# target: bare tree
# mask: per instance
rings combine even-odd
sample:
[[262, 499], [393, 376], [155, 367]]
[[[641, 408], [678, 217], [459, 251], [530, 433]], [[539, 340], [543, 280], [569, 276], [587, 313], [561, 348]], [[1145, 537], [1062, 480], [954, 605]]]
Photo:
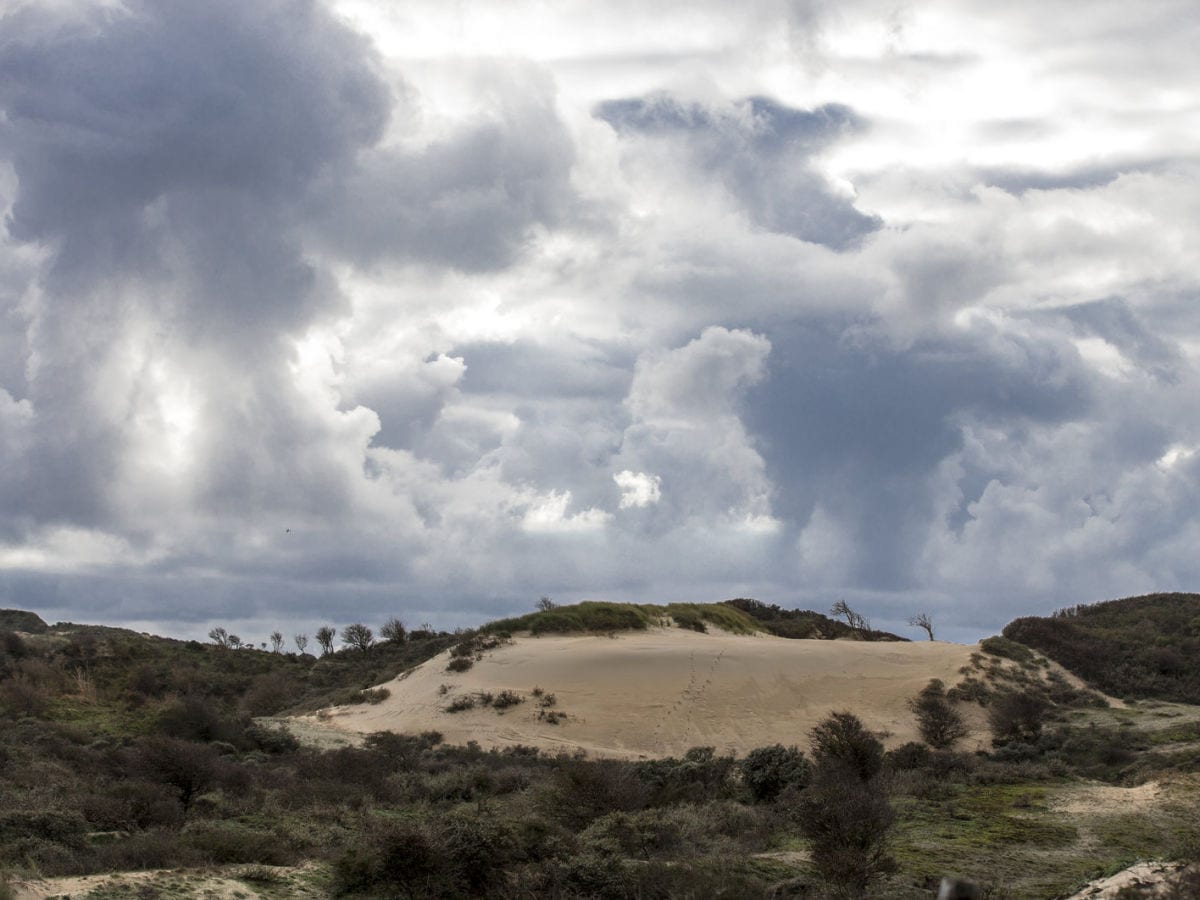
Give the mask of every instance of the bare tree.
[[343, 643], [361, 651], [366, 652], [374, 642], [374, 633], [369, 627], [361, 623], [354, 623], [342, 629], [341, 638]]
[[284, 642], [284, 637], [281, 632], [275, 630], [270, 635], [270, 640], [272, 652], [277, 653], [281, 652]]
[[230, 647], [229, 639], [229, 635], [225, 628], [217, 626], [210, 630], [207, 636], [219, 646], [226, 647]]
[[319, 645], [322, 649], [322, 655], [327, 655], [333, 652], [333, 643], [336, 637], [336, 630], [330, 626], [323, 626], [316, 631], [316, 639]]
[[308, 634], [296, 634], [293, 639], [299, 653], [304, 655], [309, 642]]
[[932, 617], [926, 612], [920, 612], [908, 619], [908, 624], [913, 627], [921, 628], [926, 632], [930, 641], [934, 641], [934, 629]]
[[407, 637], [407, 630], [402, 621], [397, 617], [393, 616], [386, 621], [380, 628], [380, 635], [383, 640], [389, 643], [400, 644], [404, 643]]
[[848, 626], [865, 637], [872, 631], [869, 620], [864, 616], [853, 609], [843, 599], [836, 602], [830, 609], [830, 615], [836, 618], [844, 618]]
[[540, 597], [535, 606], [536, 611], [546, 612], [556, 608], [558, 605], [549, 596]]
[[227, 646], [233, 649], [241, 649], [243, 645], [242, 639], [238, 635], [230, 633], [227, 637]]

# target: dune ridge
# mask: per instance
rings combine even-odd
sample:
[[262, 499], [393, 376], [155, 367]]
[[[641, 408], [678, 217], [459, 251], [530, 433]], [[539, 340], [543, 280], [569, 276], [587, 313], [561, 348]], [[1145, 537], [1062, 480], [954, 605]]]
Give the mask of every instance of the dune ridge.
[[[720, 752], [740, 753], [775, 742], [806, 746], [808, 731], [831, 710], [852, 710], [891, 747], [918, 738], [915, 721], [905, 702], [935, 677], [952, 686], [978, 646], [929, 641], [908, 643], [802, 640], [659, 628], [611, 635], [517, 635], [512, 642], [487, 653], [465, 673], [446, 672], [447, 652], [384, 684], [391, 696], [379, 704], [332, 708], [321, 713], [318, 720], [337, 729], [356, 733], [441, 731], [449, 743], [477, 742], [484, 748], [524, 745], [622, 758], [678, 755], [695, 746], [713, 746]], [[506, 691], [518, 692], [526, 701], [501, 712], [489, 707], [448, 713], [444, 710], [455, 697]], [[555, 696], [554, 710], [568, 717], [557, 726], [540, 717], [535, 686]], [[967, 712], [972, 731], [961, 746], [970, 750], [983, 745], [984, 727], [981, 713]]]

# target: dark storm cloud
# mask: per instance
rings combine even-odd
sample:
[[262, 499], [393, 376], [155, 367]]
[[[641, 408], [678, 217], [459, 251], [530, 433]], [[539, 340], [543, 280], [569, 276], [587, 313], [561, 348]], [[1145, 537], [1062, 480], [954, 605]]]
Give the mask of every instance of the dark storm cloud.
[[[388, 93], [372, 69], [369, 47], [315, 4], [301, 0], [247, 4], [223, 1], [196, 5], [142, 0], [116, 11], [91, 9], [85, 17], [58, 19], [56, 11], [27, 5], [5, 16], [0, 34], [0, 105], [6, 116], [0, 137], [20, 185], [7, 227], [13, 238], [46, 246], [52, 254], [42, 278], [43, 294], [30, 332], [36, 373], [29, 391], [35, 407], [40, 459], [24, 503], [44, 516], [100, 521], [106, 504], [104, 491], [124, 449], [125, 418], [113, 408], [130, 402], [131, 384], [97, 385], [97, 371], [121, 364], [122, 341], [147, 321], [166, 340], [200, 341], [215, 348], [210, 364], [228, 370], [213, 380], [238, 382], [251, 407], [269, 403], [280, 335], [300, 328], [337, 298], [302, 257], [291, 221], [296, 197], [320, 171], [345, 164], [357, 147], [377, 139], [388, 117]], [[229, 433], [238, 433], [258, 411], [229, 404]]]
[[20, 187], [9, 230], [18, 239], [55, 241], [59, 248], [54, 273], [61, 279], [74, 272], [156, 268], [162, 227], [151, 213], [155, 202], [166, 201], [186, 224], [212, 224], [212, 230], [245, 231], [240, 210], [232, 210], [229, 224], [222, 221], [222, 203], [235, 198], [272, 207], [286, 204], [322, 168], [340, 163], [359, 146], [377, 139], [388, 116], [389, 95], [371, 68], [369, 46], [308, 0], [268, 0], [250, 5], [222, 0], [201, 4], [136, 1], [119, 10], [91, 10], [84, 20], [55, 21], [55, 12], [28, 5], [4, 16], [0, 49], [0, 105], [5, 109], [4, 146], [15, 167]]
[[362, 265], [415, 261], [450, 266], [467, 271], [497, 269], [511, 262], [535, 224], [552, 225], [561, 220], [573, 204], [569, 175], [574, 156], [573, 145], [555, 111], [552, 85], [533, 71], [496, 71], [491, 88], [505, 95], [499, 109], [457, 133], [419, 150], [383, 149], [367, 155], [352, 176], [323, 185], [311, 209], [325, 241]]
[[854, 569], [858, 587], [877, 590], [910, 587], [915, 576], [913, 567], [933, 514], [930, 482], [939, 465], [961, 447], [963, 417], [977, 418], [1008, 430], [1062, 422], [1085, 416], [1091, 404], [1091, 387], [1072, 349], [1052, 340], [1001, 334], [986, 328], [960, 336], [925, 337], [903, 351], [864, 334], [857, 323], [829, 319], [785, 325], [773, 331], [769, 380], [752, 393], [745, 421], [755, 434], [775, 490], [773, 504], [776, 514], [802, 526], [818, 505], [837, 517], [850, 530], [859, 553]]
[[758, 226], [839, 250], [851, 248], [865, 235], [880, 228], [881, 220], [855, 210], [852, 200], [834, 192], [824, 178], [809, 165], [810, 158], [845, 135], [861, 130], [866, 125], [850, 108], [832, 103], [812, 110], [793, 109], [763, 97], [752, 97], [720, 110], [682, 101], [666, 93], [647, 97], [612, 100], [599, 104], [594, 113], [621, 133], [670, 141], [704, 173], [717, 176]]

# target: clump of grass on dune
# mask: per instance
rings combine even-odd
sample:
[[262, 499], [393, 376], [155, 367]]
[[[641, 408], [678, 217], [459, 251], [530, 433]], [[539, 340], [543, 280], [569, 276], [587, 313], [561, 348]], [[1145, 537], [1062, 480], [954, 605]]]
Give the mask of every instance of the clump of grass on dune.
[[647, 607], [647, 609], [658, 610], [673, 618], [678, 626], [698, 631], [706, 631], [705, 625], [712, 625], [735, 634], [753, 634], [764, 630], [753, 618], [737, 608], [721, 603], [673, 603], [663, 607]]

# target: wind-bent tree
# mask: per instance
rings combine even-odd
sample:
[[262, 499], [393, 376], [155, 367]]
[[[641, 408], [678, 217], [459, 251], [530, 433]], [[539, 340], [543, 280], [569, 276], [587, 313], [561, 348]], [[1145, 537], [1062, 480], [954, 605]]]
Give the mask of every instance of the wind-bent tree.
[[323, 626], [316, 631], [316, 639], [319, 645], [322, 649], [322, 655], [327, 655], [333, 652], [333, 643], [336, 637], [336, 630], [330, 626]]
[[218, 626], [210, 630], [207, 636], [219, 646], [226, 647], [230, 647], [229, 635], [226, 629]]
[[299, 653], [304, 655], [309, 642], [308, 634], [296, 634], [293, 639]]
[[908, 619], [908, 625], [923, 629], [927, 634], [930, 641], [934, 641], [934, 630], [932, 618], [927, 612], [919, 612]]
[[848, 626], [865, 637], [872, 631], [869, 620], [864, 616], [853, 609], [843, 599], [836, 602], [830, 609], [830, 616], [837, 618], [844, 618]]
[[361, 623], [354, 623], [345, 627], [340, 635], [343, 643], [365, 653], [374, 644], [374, 633], [369, 627]]

